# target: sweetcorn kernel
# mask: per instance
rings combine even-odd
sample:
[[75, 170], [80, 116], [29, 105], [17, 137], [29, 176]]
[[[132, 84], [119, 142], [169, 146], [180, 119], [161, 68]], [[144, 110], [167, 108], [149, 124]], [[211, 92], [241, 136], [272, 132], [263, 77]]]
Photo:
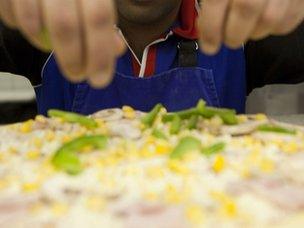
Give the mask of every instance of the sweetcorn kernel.
[[158, 178], [162, 178], [164, 175], [164, 169], [163, 171], [162, 167], [158, 166], [154, 167], [151, 167], [147, 168], [147, 169], [146, 173], [148, 177], [155, 179]]
[[96, 196], [93, 196], [89, 197], [86, 201], [86, 205], [90, 210], [95, 211], [101, 211], [105, 208], [106, 202], [103, 198]]
[[59, 216], [65, 215], [68, 211], [68, 206], [66, 204], [62, 203], [55, 203], [51, 206], [53, 207], [51, 208], [54, 215]]
[[165, 201], [169, 203], [176, 204], [177, 204], [181, 202], [183, 198], [181, 193], [179, 192], [178, 191], [175, 186], [174, 186], [170, 184], [169, 183], [166, 187], [165, 197]]
[[269, 159], [265, 158], [263, 159], [262, 159], [260, 163], [260, 167], [261, 171], [265, 172], [266, 173], [270, 173], [274, 171], [275, 165], [273, 161]]
[[256, 120], [261, 121], [267, 120], [267, 116], [264, 114], [260, 114], [262, 113], [258, 114], [257, 114], [254, 116]]
[[50, 131], [47, 132], [45, 136], [45, 137], [47, 141], [51, 141], [55, 139], [55, 133], [54, 132], [50, 130]]
[[28, 133], [32, 131], [33, 124], [33, 120], [29, 120], [21, 124], [20, 129], [21, 132], [24, 133]]
[[[107, 134], [109, 134], [109, 130], [106, 123], [103, 119], [95, 119], [96, 123], [97, 121], [98, 126], [99, 127], [95, 129], [95, 132], [99, 134], [109, 135]], [[84, 134], [86, 133], [85, 131]]]
[[299, 151], [299, 147], [297, 143], [295, 142], [290, 142], [286, 143], [281, 146], [283, 151], [287, 153], [288, 153], [292, 154], [295, 153]]
[[7, 179], [4, 179], [0, 180], [0, 190], [4, 189], [9, 186], [9, 181], [5, 180]]
[[237, 206], [233, 199], [229, 196], [223, 192], [211, 192], [210, 194], [213, 199], [217, 200], [220, 204], [220, 212], [222, 212], [225, 216], [229, 217], [233, 217], [237, 215]]
[[42, 208], [43, 210], [43, 204], [40, 202], [36, 202], [38, 203], [34, 203], [34, 204], [29, 207], [31, 208], [29, 208], [31, 213], [35, 214], [41, 211]]
[[5, 157], [4, 152], [0, 151], [0, 162], [1, 162], [5, 161], [6, 155]]
[[26, 158], [30, 160], [35, 160], [39, 158], [40, 156], [40, 152], [36, 150], [32, 150], [34, 151], [28, 151], [26, 154]]
[[35, 120], [39, 122], [44, 123], [46, 122], [46, 118], [42, 115], [37, 115], [35, 118]]
[[95, 121], [98, 125], [98, 127], [104, 127], [105, 125], [105, 121], [103, 119], [97, 118], [99, 119], [94, 119]]
[[150, 201], [154, 201], [158, 199], [158, 197], [157, 193], [153, 192], [147, 192], [143, 194], [143, 198], [146, 200]]
[[145, 158], [153, 157], [155, 154], [156, 150], [155, 145], [150, 143], [147, 143], [143, 145], [140, 151], [140, 155]]
[[30, 182], [32, 183], [24, 183], [22, 186], [22, 190], [27, 193], [33, 192], [39, 189], [39, 184], [35, 182]]
[[245, 115], [239, 115], [237, 116], [238, 120], [239, 123], [243, 123], [248, 121], [248, 117]]
[[222, 171], [225, 167], [225, 158], [221, 155], [216, 155], [214, 162], [212, 166], [212, 167], [214, 171], [214, 172], [218, 173]]
[[85, 153], [89, 153], [90, 152], [94, 149], [93, 146], [89, 145], [87, 146], [86, 146], [83, 148], [82, 148], [81, 152]]
[[132, 107], [128, 106], [123, 106], [122, 111], [123, 109], [124, 116], [125, 118], [130, 119], [134, 119], [136, 117], [136, 113], [134, 109]]
[[33, 140], [33, 144], [38, 148], [41, 148], [43, 144], [42, 139], [41, 139], [37, 137], [36, 136]]
[[229, 202], [225, 202], [222, 206], [222, 209], [221, 209], [225, 216], [226, 215], [228, 217], [235, 217], [237, 214], [237, 208], [236, 204], [232, 201], [227, 201]]
[[72, 140], [72, 137], [68, 135], [64, 135], [62, 138], [62, 142], [65, 143], [67, 143]]
[[14, 155], [18, 154], [18, 150], [14, 147], [9, 147], [8, 151], [10, 154], [14, 154]]
[[190, 222], [194, 223], [195, 224], [201, 224], [204, 220], [204, 214], [203, 209], [199, 206], [193, 205], [186, 208], [186, 215]]
[[187, 174], [189, 173], [189, 169], [184, 165], [183, 164], [182, 162], [175, 159], [170, 159], [167, 164], [169, 169], [174, 172], [180, 174]]
[[169, 154], [167, 153], [171, 152], [172, 148], [168, 143], [162, 140], [158, 140], [157, 144], [156, 142], [156, 147], [155, 149], [157, 154], [161, 155], [165, 154]]

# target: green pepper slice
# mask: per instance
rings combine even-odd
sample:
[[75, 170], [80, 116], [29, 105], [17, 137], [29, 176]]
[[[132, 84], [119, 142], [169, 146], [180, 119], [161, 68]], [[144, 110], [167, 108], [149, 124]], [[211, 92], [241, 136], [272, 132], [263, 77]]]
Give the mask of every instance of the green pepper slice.
[[156, 137], [155, 138], [167, 140], [168, 138], [165, 133], [160, 130], [155, 128], [154, 130], [153, 128], [152, 135], [152, 136]]
[[218, 142], [220, 143], [217, 143], [208, 147], [202, 149], [201, 152], [203, 154], [207, 156], [210, 156], [221, 152], [225, 149], [226, 145], [226, 144], [222, 142]]
[[182, 138], [178, 144], [173, 150], [170, 155], [170, 158], [173, 159], [179, 159], [183, 157], [186, 153], [193, 151], [199, 151], [201, 148], [201, 142], [197, 138], [189, 136]]
[[188, 124], [187, 126], [189, 130], [196, 129], [196, 128], [198, 121], [198, 115], [194, 115], [189, 119]]
[[182, 122], [181, 118], [177, 115], [175, 115], [171, 123], [170, 130], [170, 134], [178, 134], [180, 132], [182, 124]]
[[257, 130], [259, 131], [266, 132], [271, 132], [281, 134], [287, 134], [294, 135], [296, 134], [296, 130], [287, 129], [282, 127], [271, 125], [265, 124], [267, 125], [263, 125], [259, 126]]
[[154, 123], [160, 111], [163, 106], [162, 104], [157, 104], [154, 108], [141, 119], [142, 123], [147, 127], [151, 127]]
[[98, 125], [96, 121], [92, 119], [82, 115], [70, 112], [63, 111], [52, 109], [48, 111], [48, 116], [51, 117], [56, 117], [61, 119], [64, 121], [71, 123], [77, 123], [89, 129], [94, 129], [98, 127]]
[[238, 123], [238, 121], [237, 116], [235, 111], [230, 109], [222, 109], [211, 107], [207, 107], [202, 111], [199, 113], [205, 118], [211, 118], [215, 116], [219, 116], [223, 121], [225, 124], [230, 125], [234, 125]]
[[182, 120], [189, 119], [194, 115], [198, 115], [199, 113], [204, 111], [205, 107], [206, 104], [204, 100], [200, 99], [196, 107], [194, 108], [189, 109], [169, 114], [163, 116], [162, 121], [165, 123], [173, 121], [175, 115], [179, 116]]
[[105, 136], [99, 135], [95, 135], [93, 136], [83, 136], [75, 139], [65, 144], [57, 150], [52, 159], [52, 163], [57, 169], [62, 170], [69, 174], [74, 175], [79, 174], [82, 170], [82, 165], [80, 159], [77, 155], [77, 153], [87, 146], [91, 146], [96, 149], [103, 150], [107, 145], [107, 139]]

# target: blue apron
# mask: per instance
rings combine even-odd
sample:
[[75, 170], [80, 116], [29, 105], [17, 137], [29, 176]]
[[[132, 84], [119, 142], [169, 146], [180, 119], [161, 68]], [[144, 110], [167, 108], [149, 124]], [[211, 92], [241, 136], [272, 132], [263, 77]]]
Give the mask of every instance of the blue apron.
[[[39, 113], [46, 114], [48, 109], [55, 108], [85, 114], [91, 114], [102, 109], [121, 107], [124, 105], [128, 105], [138, 110], [145, 111], [151, 110], [155, 104], [161, 103], [166, 107], [168, 111], [177, 111], [195, 106], [199, 99], [204, 99], [208, 105], [218, 107], [223, 106], [221, 100], [228, 99], [228, 103], [233, 103], [233, 107], [239, 112], [244, 112], [245, 96], [244, 69], [239, 69], [240, 86], [232, 80], [229, 85], [229, 80], [216, 80], [211, 69], [205, 69], [198, 66], [201, 58], [200, 53], [192, 44], [190, 45], [185, 42], [184, 48], [179, 47], [184, 43], [179, 43], [178, 66], [170, 70], [148, 78], [140, 78], [119, 73], [116, 73], [112, 82], [106, 89], [93, 89], [86, 83], [73, 84], [64, 79], [57, 66], [55, 58], [51, 56], [43, 71], [43, 82], [41, 86], [36, 88]], [[217, 89], [222, 87], [231, 90], [233, 95], [225, 97]], [[234, 61], [241, 61], [238, 57]], [[222, 97], [218, 97], [220, 93]]]

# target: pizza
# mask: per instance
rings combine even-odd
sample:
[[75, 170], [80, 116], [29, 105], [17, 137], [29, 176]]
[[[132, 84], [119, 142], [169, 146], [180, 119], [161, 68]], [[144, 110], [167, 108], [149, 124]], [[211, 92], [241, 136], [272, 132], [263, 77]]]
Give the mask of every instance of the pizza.
[[144, 113], [127, 106], [120, 109], [106, 109], [89, 116], [55, 110], [49, 110], [48, 117], [38, 116], [33, 120], [0, 127], [0, 227], [160, 227], [164, 228], [195, 227], [298, 227], [304, 226], [304, 127], [284, 124], [275, 121], [262, 114], [252, 115], [237, 115], [233, 110], [208, 107], [202, 99], [194, 108], [170, 114], [161, 104], [156, 105], [149, 113]]

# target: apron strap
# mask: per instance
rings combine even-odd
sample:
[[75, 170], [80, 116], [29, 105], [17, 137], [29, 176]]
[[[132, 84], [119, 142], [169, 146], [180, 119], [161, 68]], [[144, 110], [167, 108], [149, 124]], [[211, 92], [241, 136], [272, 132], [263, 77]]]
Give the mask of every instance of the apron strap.
[[199, 47], [197, 43], [197, 41], [189, 40], [183, 40], [178, 43], [178, 61], [179, 67], [185, 67], [183, 68], [193, 67], [197, 67], [198, 65], [198, 52]]

